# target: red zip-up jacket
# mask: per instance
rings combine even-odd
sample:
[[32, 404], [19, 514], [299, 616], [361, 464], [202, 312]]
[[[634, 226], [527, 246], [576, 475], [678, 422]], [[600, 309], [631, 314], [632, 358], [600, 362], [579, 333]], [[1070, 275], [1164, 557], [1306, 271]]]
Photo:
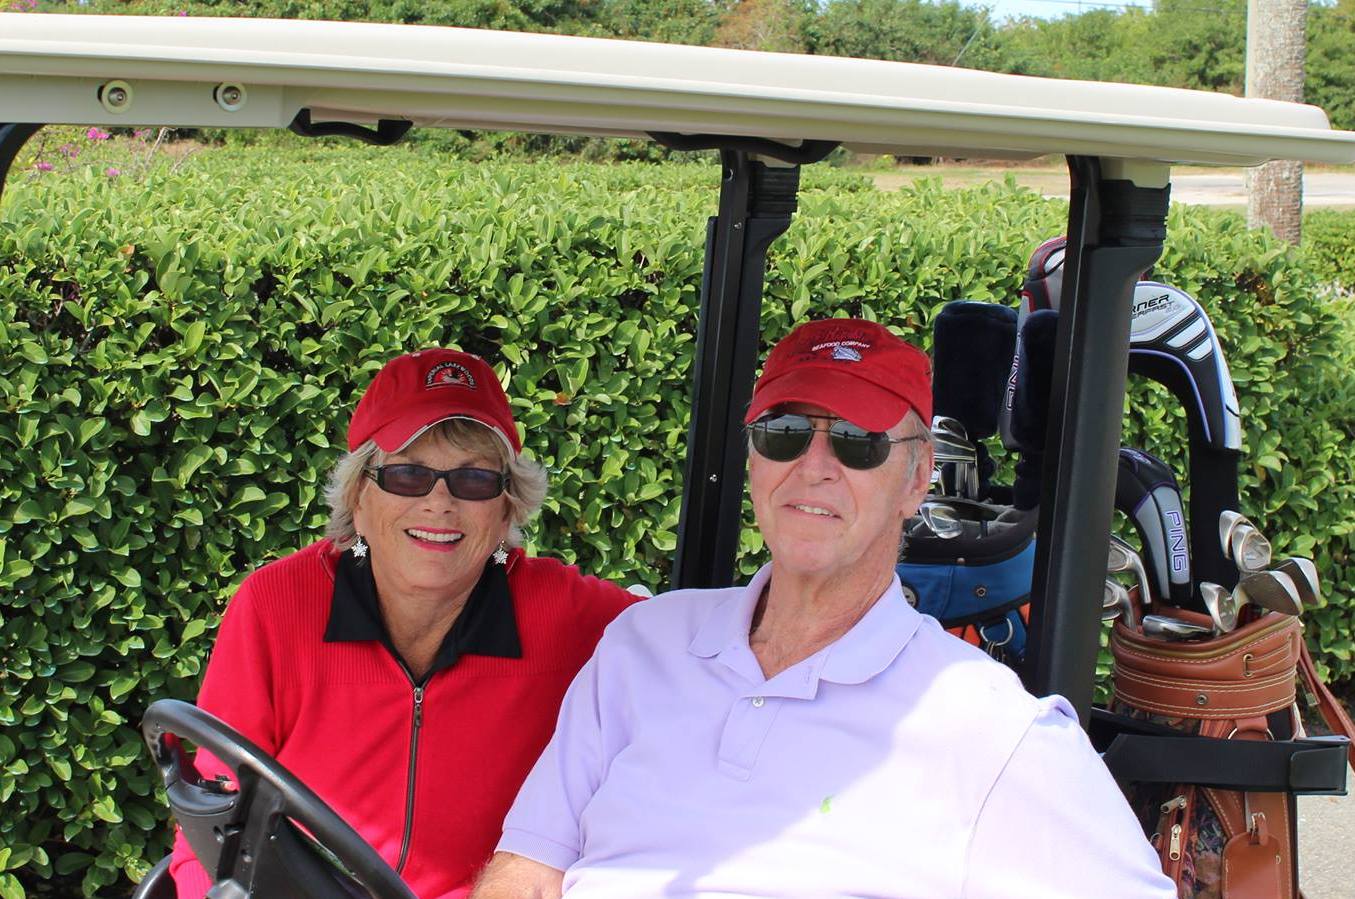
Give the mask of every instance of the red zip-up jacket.
[[[379, 619], [370, 571], [323, 541], [263, 567], [246, 578], [227, 608], [204, 678], [198, 705], [226, 721], [305, 782], [369, 842], [420, 897], [464, 896], [491, 853], [515, 794], [552, 733], [563, 694], [610, 621], [637, 597], [606, 581], [581, 575], [574, 567], [514, 550], [504, 570], [489, 565], [423, 681], [417, 684], [391, 646]], [[202, 897], [212, 883], [180, 832], [176, 837], [171, 871], [181, 899]], [[227, 770], [214, 757], [199, 752], [197, 767], [207, 779]]]

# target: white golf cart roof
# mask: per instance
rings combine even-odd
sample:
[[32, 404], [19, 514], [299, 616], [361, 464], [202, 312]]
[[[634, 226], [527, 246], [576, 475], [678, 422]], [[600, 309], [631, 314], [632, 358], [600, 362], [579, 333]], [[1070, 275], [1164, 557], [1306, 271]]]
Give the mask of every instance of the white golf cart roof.
[[[1355, 133], [1333, 131], [1317, 107], [1166, 88], [1037, 78], [913, 64], [546, 35], [398, 25], [244, 19], [0, 14], [0, 122], [286, 128], [304, 107], [315, 122], [402, 119], [420, 126], [638, 136], [660, 132], [840, 142], [851, 149], [907, 155], [1026, 158], [1050, 153], [1166, 163], [1253, 165], [1279, 157], [1331, 163], [1355, 163]], [[131, 87], [127, 102], [114, 112], [101, 102], [100, 87], [115, 79]], [[220, 104], [212, 89], [226, 81], [240, 84], [242, 102]]]

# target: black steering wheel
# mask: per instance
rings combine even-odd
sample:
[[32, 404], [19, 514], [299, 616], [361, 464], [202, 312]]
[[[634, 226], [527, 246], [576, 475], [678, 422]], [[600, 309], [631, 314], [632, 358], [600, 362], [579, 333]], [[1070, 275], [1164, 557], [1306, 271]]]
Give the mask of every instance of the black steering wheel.
[[[415, 895], [378, 853], [351, 827], [299, 779], [230, 726], [188, 702], [161, 699], [150, 706], [142, 720], [142, 734], [164, 780], [169, 804], [194, 853], [216, 883], [212, 895], [225, 897], [357, 897], [361, 899], [415, 899]], [[235, 784], [202, 780], [181, 748], [183, 738], [218, 757], [235, 775]]]

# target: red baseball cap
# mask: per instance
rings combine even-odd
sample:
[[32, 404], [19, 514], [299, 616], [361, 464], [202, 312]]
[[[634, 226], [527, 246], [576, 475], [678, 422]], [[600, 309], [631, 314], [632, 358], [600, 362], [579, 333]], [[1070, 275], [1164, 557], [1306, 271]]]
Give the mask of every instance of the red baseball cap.
[[755, 385], [745, 423], [750, 423], [777, 405], [795, 402], [817, 405], [870, 431], [884, 431], [900, 422], [910, 408], [929, 426], [932, 413], [930, 363], [927, 355], [878, 323], [856, 319], [829, 319], [805, 323], [794, 329], [773, 348]]
[[521, 446], [507, 398], [496, 374], [484, 360], [473, 354], [441, 348], [435, 348], [402, 355], [388, 362], [377, 374], [358, 403], [348, 429], [348, 447], [351, 452], [370, 439], [386, 452], [399, 452], [434, 424], [453, 418], [465, 418], [481, 423], [497, 433], [515, 455], [521, 452]]

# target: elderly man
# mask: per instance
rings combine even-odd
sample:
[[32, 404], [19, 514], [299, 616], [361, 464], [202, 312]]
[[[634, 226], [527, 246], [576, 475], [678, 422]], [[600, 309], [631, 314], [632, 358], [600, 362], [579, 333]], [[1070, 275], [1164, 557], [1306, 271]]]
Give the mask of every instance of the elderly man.
[[893, 572], [903, 526], [926, 494], [931, 468], [929, 366], [925, 355], [876, 323], [833, 319], [803, 324], [771, 351], [748, 412], [749, 492], [771, 559], [744, 588], [675, 591], [632, 607], [614, 622], [568, 692], [554, 736], [520, 792], [475, 897], [829, 897], [1170, 897], [1176, 895], [1115, 785], [1061, 697], [1036, 699], [1005, 669], [910, 607]]

